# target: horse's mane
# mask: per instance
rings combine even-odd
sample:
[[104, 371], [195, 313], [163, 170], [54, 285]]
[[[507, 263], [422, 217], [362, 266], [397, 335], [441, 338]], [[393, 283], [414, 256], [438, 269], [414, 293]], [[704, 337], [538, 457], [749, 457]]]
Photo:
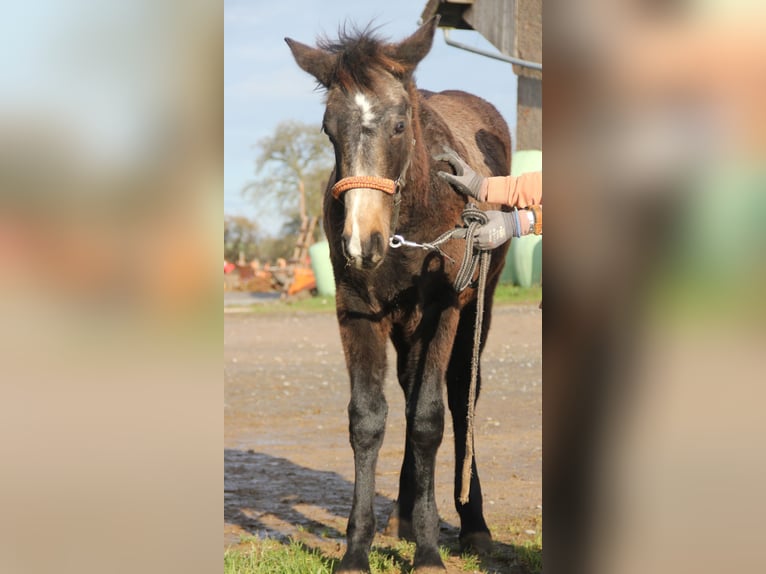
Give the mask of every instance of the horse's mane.
[[377, 34], [377, 27], [370, 24], [361, 29], [355, 24], [344, 23], [338, 30], [338, 40], [332, 40], [326, 37], [318, 39], [318, 47], [332, 54], [336, 54], [335, 66], [329, 79], [331, 84], [339, 84], [345, 91], [352, 88], [373, 89], [372, 71], [378, 69], [384, 69], [398, 77], [402, 77], [407, 73], [404, 65], [393, 58], [390, 49], [392, 45], [388, 41]]

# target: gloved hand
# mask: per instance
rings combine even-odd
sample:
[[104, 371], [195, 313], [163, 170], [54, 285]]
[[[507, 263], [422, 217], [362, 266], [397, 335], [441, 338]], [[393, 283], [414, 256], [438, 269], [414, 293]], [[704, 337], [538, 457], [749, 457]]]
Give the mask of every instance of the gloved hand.
[[444, 146], [445, 153], [435, 156], [434, 159], [438, 161], [445, 161], [449, 163], [455, 171], [455, 174], [439, 171], [437, 175], [455, 187], [456, 190], [463, 194], [474, 198], [481, 202], [486, 201], [486, 185], [483, 185], [485, 178], [475, 173], [460, 157], [456, 152], [447, 146]]
[[522, 233], [521, 225], [517, 212], [485, 211], [488, 218], [488, 222], [480, 226], [474, 233], [475, 246], [482, 250], [491, 250], [501, 245], [507, 241], [512, 237], [520, 237]]

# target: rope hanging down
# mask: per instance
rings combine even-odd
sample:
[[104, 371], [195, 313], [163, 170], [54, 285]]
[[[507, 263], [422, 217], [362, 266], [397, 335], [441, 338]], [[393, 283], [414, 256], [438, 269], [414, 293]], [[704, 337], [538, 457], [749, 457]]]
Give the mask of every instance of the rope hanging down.
[[471, 367], [471, 376], [469, 388], [466, 421], [467, 426], [465, 452], [463, 463], [459, 503], [468, 504], [472, 471], [472, 462], [474, 454], [474, 418], [477, 389], [486, 284], [490, 259], [490, 251], [474, 249], [475, 231], [489, 220], [487, 214], [470, 203], [464, 210], [462, 217], [467, 227], [466, 236], [466, 252], [455, 280], [455, 288], [459, 293], [466, 288], [472, 281], [477, 265], [479, 265], [479, 274], [477, 292], [477, 301]]
[[399, 235], [392, 236], [389, 243], [392, 248], [404, 246], [418, 247], [439, 252], [446, 257], [439, 245], [453, 238], [465, 236], [466, 242], [465, 253], [454, 282], [454, 287], [459, 293], [471, 284], [478, 264], [479, 272], [477, 291], [477, 301], [471, 367], [471, 378], [469, 388], [466, 422], [467, 426], [465, 452], [462, 471], [461, 488], [459, 499], [460, 504], [467, 504], [469, 500], [470, 485], [472, 472], [472, 462], [474, 454], [474, 418], [477, 389], [486, 284], [491, 254], [488, 250], [474, 249], [475, 233], [480, 226], [488, 222], [487, 214], [473, 204], [468, 204], [461, 215], [466, 228], [449, 230], [432, 242], [421, 244], [408, 241]]
[[466, 422], [467, 424], [465, 456], [463, 462], [461, 489], [459, 500], [461, 504], [468, 504], [472, 469], [472, 461], [474, 454], [474, 415], [477, 390], [481, 340], [486, 284], [490, 258], [490, 251], [481, 251], [478, 289], [471, 368], [471, 378], [469, 388]]

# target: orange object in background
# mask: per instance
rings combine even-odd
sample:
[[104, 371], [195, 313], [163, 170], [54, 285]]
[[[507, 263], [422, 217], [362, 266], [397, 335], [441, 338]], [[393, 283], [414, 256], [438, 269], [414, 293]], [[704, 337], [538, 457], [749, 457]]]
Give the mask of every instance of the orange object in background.
[[311, 290], [316, 288], [316, 278], [311, 268], [297, 267], [294, 270], [294, 279], [287, 291], [288, 295], [293, 295], [306, 289]]

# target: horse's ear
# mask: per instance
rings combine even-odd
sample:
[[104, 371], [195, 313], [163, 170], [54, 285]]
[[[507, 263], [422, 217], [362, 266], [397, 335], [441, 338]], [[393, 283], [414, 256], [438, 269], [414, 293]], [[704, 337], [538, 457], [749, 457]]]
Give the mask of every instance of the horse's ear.
[[290, 38], [285, 38], [297, 64], [305, 71], [314, 76], [320, 84], [327, 88], [329, 84], [335, 61], [335, 56], [323, 50], [305, 45]]
[[398, 62], [404, 65], [408, 73], [412, 73], [420, 61], [427, 55], [431, 48], [435, 32], [439, 22], [439, 16], [435, 16], [423, 24], [416, 32], [406, 39], [399, 43], [393, 46], [392, 54]]

